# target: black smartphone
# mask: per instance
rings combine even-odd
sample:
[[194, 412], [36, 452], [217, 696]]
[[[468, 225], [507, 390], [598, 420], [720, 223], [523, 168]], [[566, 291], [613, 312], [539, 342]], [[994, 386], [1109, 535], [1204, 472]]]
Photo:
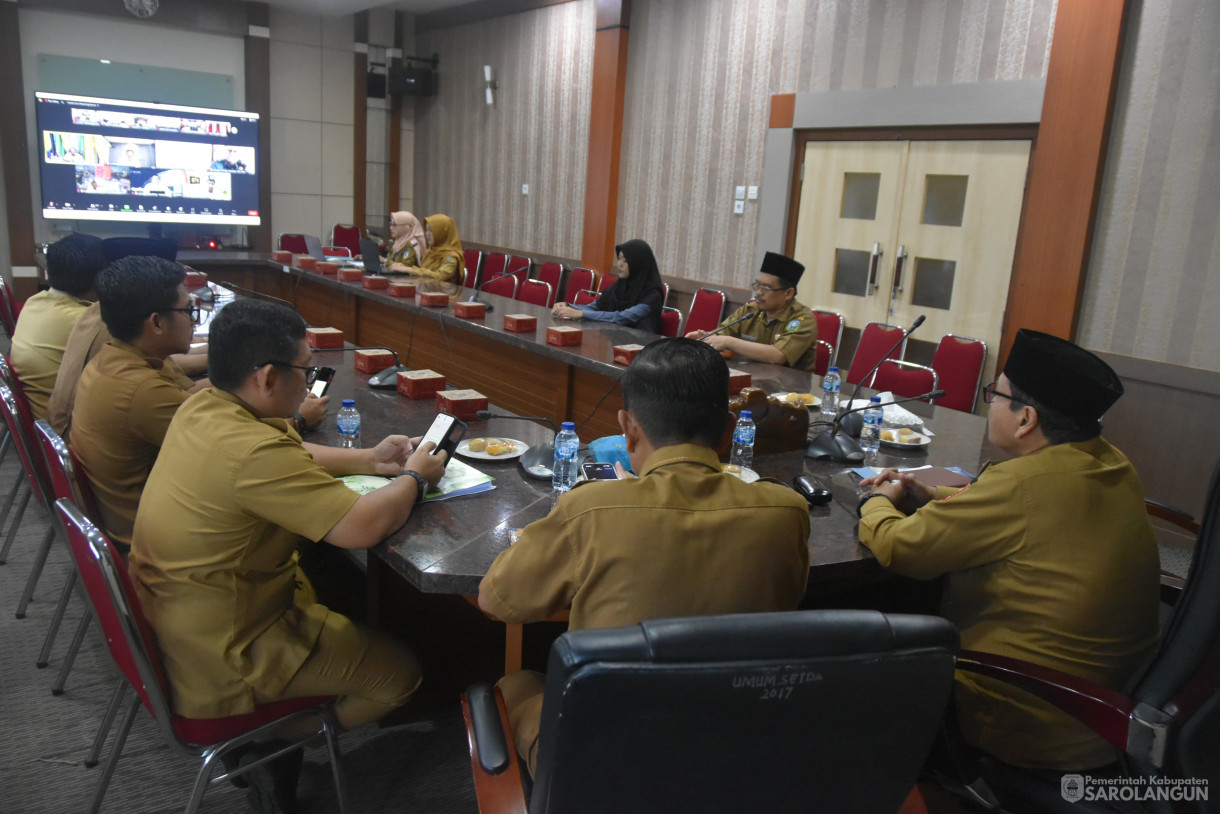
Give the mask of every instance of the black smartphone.
[[611, 480], [618, 479], [617, 473], [615, 472], [614, 465], [610, 463], [587, 461], [581, 465], [581, 471], [586, 480]]
[[421, 444], [431, 441], [437, 445], [431, 454], [436, 454], [441, 450], [445, 450], [451, 459], [457, 445], [463, 436], [467, 425], [449, 413], [439, 413], [421, 440]]
[[318, 369], [318, 374], [311, 388], [311, 394], [318, 397], [322, 397], [326, 394], [335, 375], [335, 369], [330, 367], [322, 367]]

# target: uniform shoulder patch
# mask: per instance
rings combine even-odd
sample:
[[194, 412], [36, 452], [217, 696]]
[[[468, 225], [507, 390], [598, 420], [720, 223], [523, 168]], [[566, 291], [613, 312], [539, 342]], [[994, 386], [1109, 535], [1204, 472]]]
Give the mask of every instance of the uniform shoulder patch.
[[791, 333], [796, 331], [800, 329], [802, 323], [802, 319], [793, 319], [788, 322], [785, 329], [786, 333]]

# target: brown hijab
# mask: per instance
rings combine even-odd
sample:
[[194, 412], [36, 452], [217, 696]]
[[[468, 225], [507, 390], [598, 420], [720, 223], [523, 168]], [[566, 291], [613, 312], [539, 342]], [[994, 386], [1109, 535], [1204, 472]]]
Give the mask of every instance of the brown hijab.
[[456, 224], [448, 215], [435, 214], [427, 217], [426, 221], [432, 232], [432, 244], [429, 246], [425, 257], [421, 258], [421, 267], [437, 271], [443, 262], [450, 258], [456, 258], [458, 271], [458, 280], [461, 280], [465, 272], [463, 249]]

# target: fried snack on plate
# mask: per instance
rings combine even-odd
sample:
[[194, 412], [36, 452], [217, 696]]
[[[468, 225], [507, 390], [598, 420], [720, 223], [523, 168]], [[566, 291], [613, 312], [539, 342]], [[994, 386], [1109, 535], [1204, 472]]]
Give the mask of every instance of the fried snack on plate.
[[486, 450], [487, 446], [487, 439], [483, 438], [473, 438], [468, 443], [468, 448], [470, 452], [482, 452]]

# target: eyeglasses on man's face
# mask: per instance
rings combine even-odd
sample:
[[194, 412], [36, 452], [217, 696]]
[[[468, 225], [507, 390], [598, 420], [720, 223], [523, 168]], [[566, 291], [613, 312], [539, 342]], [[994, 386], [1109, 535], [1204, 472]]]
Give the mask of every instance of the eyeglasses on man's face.
[[176, 308], [166, 309], [166, 313], [177, 312], [187, 314], [193, 324], [197, 325], [200, 324], [201, 311], [200, 306], [192, 305], [182, 308]]
[[317, 380], [321, 367], [317, 366], [302, 366], [280, 361], [265, 361], [254, 366], [254, 370], [256, 371], [267, 365], [272, 365], [281, 368], [287, 368], [301, 370], [305, 372], [306, 386], [310, 386]]
[[1007, 399], [1013, 402], [1030, 406], [1028, 402], [1018, 398], [1010, 394], [998, 391], [996, 384], [994, 382], [984, 387], [983, 392], [984, 402], [987, 404], [992, 404], [997, 396]]
[[791, 287], [789, 286], [773, 287], [765, 285], [758, 281], [754, 281], [751, 285], [752, 290], [756, 292], [774, 292], [783, 291]]

